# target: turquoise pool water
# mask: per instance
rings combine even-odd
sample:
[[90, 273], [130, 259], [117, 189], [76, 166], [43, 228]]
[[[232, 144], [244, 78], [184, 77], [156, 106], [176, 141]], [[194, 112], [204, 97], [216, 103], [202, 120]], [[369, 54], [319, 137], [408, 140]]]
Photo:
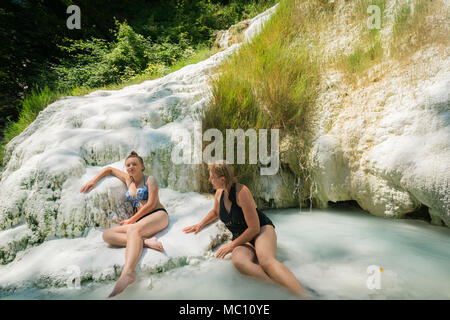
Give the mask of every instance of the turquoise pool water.
[[[278, 241], [277, 256], [296, 276], [308, 291], [312, 299], [450, 299], [450, 228], [433, 226], [424, 221], [416, 220], [394, 220], [375, 217], [361, 210], [345, 208], [346, 209], [308, 210], [289, 209], [265, 211], [276, 225]], [[157, 274], [139, 274], [136, 282], [115, 299], [297, 299], [292, 294], [280, 287], [259, 282], [241, 275], [234, 267], [230, 260], [218, 260], [210, 256], [193, 265], [188, 265]], [[112, 291], [115, 281], [102, 282], [104, 283], [83, 282], [80, 289], [58, 288], [48, 288], [44, 289], [32, 288], [0, 293], [2, 299], [103, 299]], [[368, 270], [371, 265], [379, 271], [375, 272]]]

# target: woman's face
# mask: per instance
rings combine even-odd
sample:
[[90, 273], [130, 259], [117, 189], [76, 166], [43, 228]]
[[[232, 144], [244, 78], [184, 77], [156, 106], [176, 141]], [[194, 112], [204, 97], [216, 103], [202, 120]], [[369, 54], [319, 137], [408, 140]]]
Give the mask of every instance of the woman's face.
[[127, 173], [132, 176], [136, 175], [137, 173], [141, 173], [144, 169], [144, 167], [140, 160], [139, 159], [134, 157], [131, 157], [127, 159], [125, 165]]
[[223, 177], [218, 177], [211, 171], [213, 170], [209, 170], [209, 180], [208, 180], [212, 185], [214, 189], [217, 189], [224, 188], [225, 184], [225, 178]]

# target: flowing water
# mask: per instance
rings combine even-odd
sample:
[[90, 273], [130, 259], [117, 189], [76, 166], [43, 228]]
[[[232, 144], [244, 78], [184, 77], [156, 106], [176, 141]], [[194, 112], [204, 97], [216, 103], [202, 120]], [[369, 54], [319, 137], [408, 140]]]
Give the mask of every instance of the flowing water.
[[[337, 208], [324, 210], [306, 210], [290, 209], [265, 211], [276, 226], [278, 241], [277, 258], [294, 273], [313, 299], [450, 299], [450, 230], [445, 227], [433, 226], [424, 221], [416, 220], [394, 220], [375, 217], [359, 209], [351, 208]], [[211, 256], [203, 261], [154, 274], [139, 274], [136, 282], [116, 298], [123, 299], [291, 299], [297, 299], [286, 290], [278, 286], [262, 283], [242, 275], [235, 269], [230, 260], [218, 260]], [[80, 289], [58, 288], [35, 289], [30, 288], [1, 293], [1, 299], [104, 299], [111, 291], [116, 281], [101, 282], [82, 282]], [[367, 283], [369, 278], [378, 276], [379, 274], [379, 288], [370, 289]], [[368, 274], [368, 267], [373, 265], [383, 271]]]

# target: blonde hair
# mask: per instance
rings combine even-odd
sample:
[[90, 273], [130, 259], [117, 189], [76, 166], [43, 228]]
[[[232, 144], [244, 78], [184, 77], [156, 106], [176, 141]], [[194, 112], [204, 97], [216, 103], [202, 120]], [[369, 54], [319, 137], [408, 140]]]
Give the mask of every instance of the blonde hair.
[[236, 179], [234, 173], [234, 168], [231, 164], [224, 160], [219, 160], [215, 162], [208, 164], [208, 167], [212, 172], [214, 174], [218, 177], [224, 177], [225, 179], [226, 188], [229, 189], [234, 182], [236, 182]]
[[125, 164], [126, 162], [129, 158], [138, 158], [143, 166], [144, 166], [144, 169], [142, 170], [145, 170], [145, 166], [144, 163], [143, 158], [138, 155], [135, 151], [131, 151], [131, 152], [127, 157], [125, 160]]

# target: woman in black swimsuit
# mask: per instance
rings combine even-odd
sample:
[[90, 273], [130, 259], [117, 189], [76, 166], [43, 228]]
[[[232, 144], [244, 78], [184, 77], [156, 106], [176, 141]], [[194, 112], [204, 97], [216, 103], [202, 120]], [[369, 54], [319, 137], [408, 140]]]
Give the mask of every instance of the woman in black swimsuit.
[[158, 194], [158, 184], [155, 178], [151, 177], [146, 178], [143, 173], [145, 167], [142, 159], [138, 154], [132, 151], [125, 161], [125, 165], [127, 172], [108, 166], [100, 171], [98, 175], [81, 187], [80, 192], [84, 193], [93, 189], [98, 182], [105, 176], [112, 175], [118, 178], [127, 185], [128, 191], [126, 195], [128, 200], [133, 203], [133, 214], [130, 218], [120, 222], [120, 226], [116, 226], [106, 230], [103, 234], [104, 241], [113, 246], [126, 247], [125, 255], [126, 259], [121, 275], [109, 297], [112, 297], [122, 292], [129, 285], [135, 281], [136, 277], [134, 270], [145, 246], [160, 251], [164, 251], [162, 244], [154, 235], [167, 227], [169, 220], [167, 212], [160, 202]]
[[303, 298], [307, 298], [304, 289], [289, 269], [276, 259], [277, 240], [274, 226], [271, 220], [257, 208], [255, 202], [249, 189], [244, 185], [234, 182], [234, 170], [232, 165], [222, 162], [209, 165], [209, 181], [216, 190], [214, 207], [200, 223], [182, 229], [186, 233], [197, 233], [204, 227], [220, 218], [233, 235], [232, 242], [224, 245], [217, 251], [216, 258], [224, 258], [228, 253], [232, 252], [232, 262], [240, 272], [251, 277], [273, 283], [281, 284], [295, 294]]

